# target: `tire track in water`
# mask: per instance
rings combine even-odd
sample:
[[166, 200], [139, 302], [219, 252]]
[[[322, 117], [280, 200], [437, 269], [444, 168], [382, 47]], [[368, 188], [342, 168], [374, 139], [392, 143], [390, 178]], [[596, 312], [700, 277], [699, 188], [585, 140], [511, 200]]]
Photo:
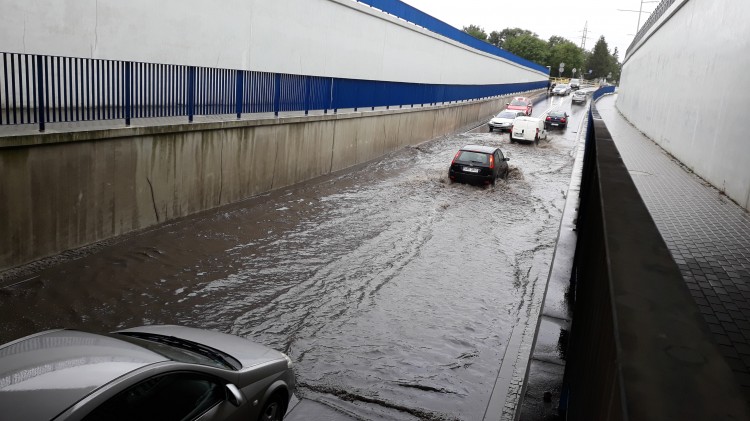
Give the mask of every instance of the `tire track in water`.
[[[372, 303], [379, 290], [399, 274], [402, 269], [418, 255], [421, 248], [432, 237], [431, 227], [440, 216], [440, 207], [391, 225], [373, 237], [352, 245], [354, 248], [317, 269], [310, 278], [290, 288], [271, 302], [238, 317], [232, 327], [232, 333], [256, 337], [269, 336], [274, 338], [264, 338], [262, 342], [280, 345], [289, 352], [297, 336], [312, 337], [323, 327], [330, 327], [341, 319], [346, 320], [353, 318], [351, 314]], [[308, 350], [293, 350], [303, 356]]]

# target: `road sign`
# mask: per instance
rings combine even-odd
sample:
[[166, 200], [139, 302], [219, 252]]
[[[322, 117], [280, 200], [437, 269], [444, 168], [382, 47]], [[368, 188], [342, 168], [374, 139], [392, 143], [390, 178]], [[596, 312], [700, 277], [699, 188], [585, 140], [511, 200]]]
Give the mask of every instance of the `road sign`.
[[574, 68], [572, 70], [572, 75], [575, 76], [575, 74], [577, 70], [578, 69]]

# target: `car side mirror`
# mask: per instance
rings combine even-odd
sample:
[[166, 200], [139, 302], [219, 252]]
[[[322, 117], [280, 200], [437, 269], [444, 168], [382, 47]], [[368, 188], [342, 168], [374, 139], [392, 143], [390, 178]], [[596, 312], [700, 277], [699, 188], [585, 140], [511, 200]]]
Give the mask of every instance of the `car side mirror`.
[[511, 159], [507, 157], [503, 159], [505, 160], [503, 161], [508, 161]]
[[510, 105], [510, 103], [508, 102], [506, 102], [506, 105]]
[[229, 383], [225, 385], [227, 399], [234, 407], [239, 407], [245, 403], [245, 398], [237, 387], [233, 383]]

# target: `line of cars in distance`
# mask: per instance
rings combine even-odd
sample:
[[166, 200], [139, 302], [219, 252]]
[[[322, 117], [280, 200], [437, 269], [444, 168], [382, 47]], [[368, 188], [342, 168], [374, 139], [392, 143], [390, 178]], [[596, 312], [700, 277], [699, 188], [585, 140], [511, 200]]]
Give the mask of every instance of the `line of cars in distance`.
[[[569, 121], [569, 115], [565, 110], [551, 110], [544, 119], [530, 117], [533, 110], [533, 102], [525, 97], [517, 97], [507, 104], [507, 107], [488, 122], [488, 132], [499, 131], [508, 131], [511, 143], [522, 141], [538, 143], [541, 139], [547, 139], [549, 130], [556, 128], [566, 129]], [[499, 148], [479, 145], [466, 145], [457, 152], [452, 161], [449, 170], [449, 181], [490, 184], [494, 185], [496, 180], [501, 177], [506, 179], [509, 171], [508, 160]], [[573, 103], [586, 102], [588, 95], [584, 92], [576, 90], [572, 99]], [[570, 93], [570, 86], [564, 84], [560, 90], [566, 95]]]

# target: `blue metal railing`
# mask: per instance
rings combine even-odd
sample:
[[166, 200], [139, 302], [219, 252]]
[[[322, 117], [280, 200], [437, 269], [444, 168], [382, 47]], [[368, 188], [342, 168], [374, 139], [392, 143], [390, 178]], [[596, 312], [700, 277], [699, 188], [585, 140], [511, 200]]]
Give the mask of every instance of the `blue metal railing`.
[[370, 6], [436, 33], [474, 48], [503, 58], [529, 68], [540, 71], [546, 75], [549, 75], [549, 69], [545, 66], [526, 60], [507, 51], [473, 37], [465, 32], [454, 27], [399, 0], [354, 0]]
[[348, 79], [189, 66], [7, 53], [2, 53], [2, 70], [0, 74], [0, 125], [38, 124], [41, 132], [47, 123], [124, 119], [127, 126], [133, 118], [148, 118], [186, 116], [191, 123], [195, 115], [236, 115], [239, 119], [242, 114], [299, 111], [321, 110], [325, 113], [347, 108], [399, 107], [480, 99], [543, 88], [547, 81], [489, 85], [461, 85], [427, 84]]

